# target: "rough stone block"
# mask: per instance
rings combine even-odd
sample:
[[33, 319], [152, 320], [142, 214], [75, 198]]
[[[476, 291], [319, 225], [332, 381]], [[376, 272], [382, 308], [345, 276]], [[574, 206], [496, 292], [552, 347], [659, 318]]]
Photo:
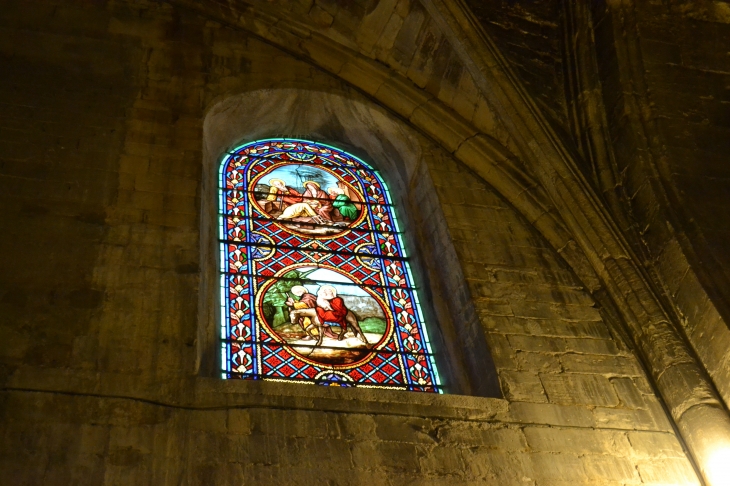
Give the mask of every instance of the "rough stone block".
[[213, 411], [197, 411], [190, 414], [191, 425], [191, 429], [211, 432], [224, 433], [227, 431], [229, 414], [225, 411], [211, 410]]
[[523, 351], [529, 351], [547, 353], [555, 353], [565, 351], [565, 340], [557, 338], [538, 337], [534, 336], [513, 335], [509, 335], [508, 338], [513, 349]]
[[669, 484], [696, 485], [700, 484], [695, 473], [688, 460], [683, 458], [668, 458], [664, 459], [655, 459], [650, 462], [638, 463], [638, 470], [643, 483], [656, 486]]
[[517, 428], [501, 428], [490, 427], [461, 423], [455, 423], [448, 427], [443, 427], [439, 429], [438, 437], [440, 442], [457, 444], [471, 447], [475, 446], [506, 450], [526, 450], [526, 443], [523, 433]]
[[647, 431], [628, 432], [628, 439], [635, 454], [639, 456], [648, 457], [667, 457], [684, 458], [685, 455], [680, 443], [674, 433], [664, 433]]
[[587, 482], [589, 478], [585, 468], [585, 460], [574, 455], [549, 453], [534, 453], [530, 456], [533, 463], [535, 477], [539, 483], [541, 479], [546, 480], [564, 480]]
[[572, 337], [602, 339], [608, 339], [611, 337], [606, 326], [603, 322], [576, 322], [554, 321], [530, 320], [532, 333], [536, 334], [557, 336], [564, 337]]
[[[408, 82], [398, 77], [391, 77], [380, 86], [375, 94], [376, 98], [391, 107], [402, 116], [410, 117], [417, 108], [427, 102], [432, 97], [425, 92], [413, 90], [411, 86], [407, 86]], [[410, 90], [404, 88], [410, 88]]]
[[524, 334], [534, 336], [578, 338], [610, 339], [611, 337], [605, 324], [601, 322], [572, 322], [559, 320], [531, 319], [506, 316], [503, 317], [493, 316], [483, 321], [486, 327], [505, 334]]
[[535, 475], [533, 468], [533, 455], [529, 453], [512, 452], [508, 453], [478, 448], [474, 449], [464, 450], [463, 455], [466, 460], [469, 476], [478, 479], [475, 483], [482, 484], [488, 481], [506, 485], [519, 484], [531, 484]]
[[540, 378], [551, 403], [605, 406], [615, 406], [619, 404], [618, 398], [610, 382], [604, 376], [576, 374], [553, 375], [541, 373]]
[[159, 193], [146, 192], [136, 191], [131, 194], [131, 200], [133, 207], [137, 209], [148, 210], [160, 212], [164, 209], [164, 196]]
[[541, 381], [537, 374], [533, 373], [503, 370], [499, 373], [503, 391], [509, 399], [517, 401], [542, 402], [547, 402], [547, 398], [545, 395]]
[[470, 73], [466, 70], [464, 70], [459, 81], [459, 88], [453, 98], [452, 105], [458, 114], [468, 120], [472, 119], [475, 112], [478, 99], [478, 90]]
[[643, 430], [667, 431], [672, 430], [665, 417], [663, 421], [658, 421], [652, 412], [648, 410], [637, 410], [614, 408], [595, 407], [593, 411], [595, 428], [613, 428]]
[[490, 316], [510, 316], [514, 314], [509, 303], [505, 300], [493, 299], [481, 299], [475, 303], [480, 314], [484, 316], [485, 319], [489, 319]]
[[465, 469], [465, 466], [461, 451], [459, 449], [447, 447], [435, 447], [426, 454], [420, 458], [421, 471], [425, 471], [428, 474], [436, 473], [437, 474], [446, 474], [460, 476]]
[[149, 169], [150, 159], [147, 157], [142, 157], [130, 155], [120, 155], [119, 172], [140, 175], [146, 174]]
[[562, 372], [563, 368], [558, 357], [550, 354], [527, 352], [519, 352], [514, 355], [520, 371], [529, 371], [533, 372], [537, 371], [544, 372], [551, 372], [555, 373]]
[[339, 75], [346, 80], [370, 94], [375, 94], [384, 82], [388, 79], [390, 74], [387, 69], [376, 63], [358, 57], [354, 57], [342, 66]]
[[631, 408], [638, 409], [647, 407], [647, 404], [642, 394], [637, 387], [633, 379], [629, 378], [612, 378], [610, 380], [614, 387], [618, 395], [622, 405], [627, 408]]
[[516, 369], [518, 365], [514, 354], [506, 336], [494, 333], [487, 333], [486, 337], [492, 356], [495, 365], [498, 370], [505, 370]]
[[376, 428], [376, 436], [380, 439], [386, 441], [416, 443], [425, 443], [432, 444], [435, 440], [431, 434], [435, 434], [434, 425], [431, 420], [418, 418], [408, 418], [404, 417], [376, 416], [374, 420]]
[[394, 470], [413, 471], [417, 471], [420, 467], [419, 456], [424, 455], [425, 450], [414, 445], [402, 443], [376, 442], [355, 442], [352, 447], [352, 459], [354, 463], [363, 465], [376, 463], [385, 468]]
[[[300, 437], [302, 438], [287, 439], [288, 448], [284, 449], [274, 450], [281, 456], [289, 456], [279, 460], [283, 463], [291, 465], [310, 465], [316, 462], [314, 451], [336, 464], [348, 464], [352, 459], [350, 447], [352, 442], [339, 439], [329, 438]], [[254, 442], [251, 446], [255, 447]], [[286, 452], [282, 454], [285, 449]]]
[[567, 350], [572, 352], [581, 353], [601, 355], [616, 355], [620, 353], [614, 341], [602, 339], [578, 339], [566, 339], [565, 342]]
[[592, 480], [598, 483], [613, 481], [624, 483], [622, 484], [633, 483], [638, 484], [640, 480], [639, 475], [634, 464], [630, 460], [620, 457], [601, 455], [603, 456], [585, 456], [585, 468], [587, 476]]
[[541, 424], [563, 426], [588, 427], [593, 426], [593, 416], [591, 410], [585, 407], [571, 406], [566, 406], [544, 403], [545, 404], [515, 402], [510, 404], [509, 410], [509, 414], [516, 422], [523, 423]]
[[601, 321], [602, 319], [597, 309], [587, 306], [572, 306], [532, 302], [524, 302], [520, 305], [514, 307], [514, 316], [539, 319], [562, 319], [568, 321]]
[[549, 427], [527, 427], [523, 430], [529, 446], [532, 450], [544, 452], [566, 452], [578, 454], [626, 454], [630, 447], [625, 433], [610, 431], [590, 429], [568, 429]]
[[228, 411], [227, 422], [228, 432], [237, 435], [247, 435], [251, 433], [251, 427], [249, 414], [247, 410], [233, 409]]
[[607, 356], [603, 355], [581, 354], [566, 354], [559, 357], [565, 370], [569, 372], [582, 373], [588, 373], [637, 376], [641, 374], [633, 357]]
[[289, 437], [325, 437], [329, 435], [329, 415], [323, 412], [302, 410], [290, 410], [285, 413], [279, 410], [254, 409], [249, 411], [249, 420], [252, 433], [258, 436], [265, 435], [275, 435]]
[[370, 415], [358, 414], [337, 414], [336, 421], [332, 428], [334, 436], [346, 439], [357, 439], [361, 440], [368, 439], [375, 439], [375, 431], [376, 427], [374, 417]]
[[334, 21], [334, 17], [328, 12], [317, 5], [313, 5], [308, 14], [308, 15], [312, 20], [315, 24], [322, 28], [326, 28], [330, 26]]
[[91, 454], [95, 454], [104, 449], [109, 441], [110, 430], [109, 427], [93, 425], [81, 425], [79, 428], [79, 449], [80, 453]]

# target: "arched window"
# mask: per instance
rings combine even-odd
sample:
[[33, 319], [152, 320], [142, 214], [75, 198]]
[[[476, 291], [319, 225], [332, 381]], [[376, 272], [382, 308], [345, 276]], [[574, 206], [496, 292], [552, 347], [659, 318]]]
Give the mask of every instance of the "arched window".
[[315, 383], [332, 386], [382, 387], [433, 392], [442, 391], [424, 323], [423, 316], [388, 189], [375, 170], [358, 158], [330, 146], [303, 140], [273, 139], [249, 143], [231, 152], [221, 166], [220, 179], [221, 340], [223, 377]]

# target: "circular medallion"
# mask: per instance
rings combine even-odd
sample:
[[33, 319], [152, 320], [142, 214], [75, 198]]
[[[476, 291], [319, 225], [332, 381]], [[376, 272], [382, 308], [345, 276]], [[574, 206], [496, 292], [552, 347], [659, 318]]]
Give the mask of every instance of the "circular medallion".
[[356, 188], [357, 180], [348, 171], [300, 161], [277, 161], [259, 173], [251, 174], [251, 182], [249, 193], [250, 202], [261, 213], [261, 217], [274, 220], [275, 224], [293, 233], [315, 238], [329, 238], [340, 236], [361, 222], [367, 216], [363, 203], [365, 199], [361, 191]]
[[370, 360], [375, 355], [370, 351], [381, 349], [387, 342], [393, 331], [394, 320], [382, 295], [377, 290], [360, 285], [355, 278], [333, 267], [314, 266], [305, 264], [297, 264], [278, 271], [276, 277], [264, 283], [257, 293], [256, 302], [257, 317], [264, 330], [298, 357], [311, 364], [331, 366], [339, 369], [356, 367]]

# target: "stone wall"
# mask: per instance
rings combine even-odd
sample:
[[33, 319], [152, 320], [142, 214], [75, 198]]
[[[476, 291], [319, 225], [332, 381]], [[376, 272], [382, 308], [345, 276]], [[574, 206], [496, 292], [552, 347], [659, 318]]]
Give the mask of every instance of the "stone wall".
[[[535, 427], [522, 427], [527, 443], [526, 456], [510, 454], [510, 459], [527, 458], [538, 484], [568, 481], [629, 484], [692, 481], [694, 475], [683, 457], [638, 458], [625, 447], [627, 438], [632, 445], [648, 437], [674, 443], [673, 434], [665, 413], [634, 354], [629, 350], [566, 265], [533, 229], [487, 186], [462, 166], [437, 158], [429, 159], [433, 178], [477, 311], [498, 370], [501, 385], [514, 420]], [[647, 431], [639, 434], [628, 432], [635, 429]], [[612, 445], [598, 446], [604, 439]], [[666, 447], [657, 445], [656, 452]]]
[[730, 185], [724, 163], [729, 133], [725, 109], [730, 68], [719, 47], [730, 35], [729, 17], [720, 2], [646, 2], [632, 6], [594, 4], [591, 19], [594, 25], [598, 79], [607, 120], [606, 131], [614, 142], [612, 146], [616, 186], [605, 191], [617, 193], [622, 200], [626, 229], [667, 299], [686, 335], [727, 404], [730, 400], [730, 339], [728, 295], [730, 284], [727, 271], [729, 255], [725, 244], [729, 221], [724, 216]]
[[6, 484], [282, 484], [310, 485], [315, 484], [529, 484], [533, 485], [588, 484], [697, 484], [674, 435], [647, 422], [630, 429], [599, 426], [585, 407], [542, 404], [445, 395], [436, 397], [406, 392], [328, 389], [326, 395], [312, 386], [267, 385], [199, 379], [193, 402], [184, 399], [169, 403], [102, 393], [98, 395], [6, 391], [5, 395], [2, 478]]
[[3, 235], [1, 269], [2, 290], [0, 318], [4, 377], [22, 362], [35, 366], [65, 367], [78, 362], [84, 337], [93, 332], [92, 318], [104, 302], [106, 289], [95, 286], [92, 271], [110, 229], [106, 222], [107, 208], [116, 198], [121, 149], [127, 129], [127, 115], [138, 89], [136, 82], [143, 52], [134, 43], [114, 38], [107, 30], [108, 14], [98, 7], [58, 9], [52, 2], [30, 3], [15, 2], [5, 6], [0, 21], [2, 25], [2, 75], [0, 94], [1, 199], [5, 216], [0, 223]]
[[566, 105], [565, 86], [564, 31], [564, 24], [563, 2], [551, 0], [506, 1], [502, 0], [476, 0], [467, 2], [472, 12], [497, 45], [518, 76], [521, 82], [549, 117], [567, 132], [569, 123]]
[[[12, 2], [1, 16], [0, 51], [7, 75], [0, 80], [0, 178], [5, 248], [0, 277], [0, 306], [3, 359], [1, 482], [8, 484], [403, 484], [664, 484], [697, 484], [697, 478], [655, 392], [633, 351], [558, 253], [499, 193], [403, 118], [333, 76], [239, 28], [225, 26], [199, 12], [159, 2], [43, 2]], [[493, 358], [503, 397], [491, 398], [226, 381], [204, 376], [215, 367], [215, 355], [200, 349], [210, 330], [198, 297], [212, 291], [205, 285], [206, 185], [211, 177], [204, 122], [217, 103], [256, 89], [275, 98], [285, 89], [336, 94], [348, 110], [325, 107], [321, 124], [305, 133], [295, 131], [310, 122], [296, 104], [269, 107], [293, 117], [278, 135], [336, 138], [364, 151], [390, 175], [407, 218], [405, 226], [429, 290], [434, 321], [443, 324], [441, 361], [466, 392], [489, 379]], [[448, 70], [399, 68], [425, 89], [447, 99], [498, 138], [508, 139], [488, 114], [467, 75], [448, 78]], [[398, 52], [415, 52], [427, 45], [426, 12], [410, 3], [392, 2], [402, 25], [395, 36]], [[374, 2], [341, 9], [332, 1], [310, 4], [307, 14], [344, 32], [378, 10]], [[388, 140], [386, 135], [352, 127], [362, 120], [377, 120], [410, 142], [368, 153], [368, 138]], [[395, 54], [388, 45], [379, 51], [382, 58]], [[392, 154], [411, 151], [410, 163]], [[356, 106], [374, 111], [366, 118]], [[262, 131], [278, 129], [260, 122]]]

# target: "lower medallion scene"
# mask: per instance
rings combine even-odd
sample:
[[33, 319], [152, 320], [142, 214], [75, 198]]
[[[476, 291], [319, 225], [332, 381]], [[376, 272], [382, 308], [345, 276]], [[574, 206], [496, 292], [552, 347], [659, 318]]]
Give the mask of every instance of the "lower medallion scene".
[[258, 300], [265, 327], [274, 335], [289, 345], [291, 350], [303, 358], [325, 365], [349, 365], [361, 361], [386, 340], [390, 328], [382, 299], [371, 289], [359, 286], [349, 277], [331, 269], [314, 267], [300, 266], [293, 269], [281, 271], [278, 279], [268, 281], [262, 286]]

